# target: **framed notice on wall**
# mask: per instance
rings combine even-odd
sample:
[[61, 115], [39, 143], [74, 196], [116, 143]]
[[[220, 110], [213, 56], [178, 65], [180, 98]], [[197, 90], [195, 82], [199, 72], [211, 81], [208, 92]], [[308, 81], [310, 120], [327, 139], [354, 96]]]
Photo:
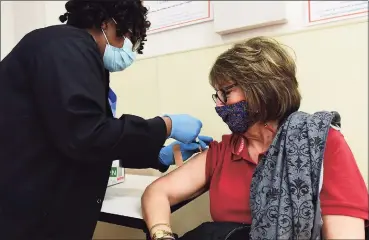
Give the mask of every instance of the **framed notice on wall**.
[[208, 1], [144, 1], [144, 5], [149, 9], [148, 19], [151, 23], [151, 26], [147, 34], [151, 34], [172, 29], [203, 22], [213, 20], [211, 1], [207, 0]]
[[368, 1], [307, 1], [307, 21], [310, 26], [315, 24], [331, 22], [335, 21], [348, 19], [368, 16]]

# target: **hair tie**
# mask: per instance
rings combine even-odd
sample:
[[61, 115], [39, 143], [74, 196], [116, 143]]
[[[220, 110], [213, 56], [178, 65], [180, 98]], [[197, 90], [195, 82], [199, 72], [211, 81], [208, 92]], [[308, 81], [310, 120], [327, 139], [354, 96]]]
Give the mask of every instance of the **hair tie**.
[[70, 15], [71, 14], [67, 12], [67, 13], [64, 14], [59, 17], [59, 20], [63, 23], [68, 20], [68, 19]]

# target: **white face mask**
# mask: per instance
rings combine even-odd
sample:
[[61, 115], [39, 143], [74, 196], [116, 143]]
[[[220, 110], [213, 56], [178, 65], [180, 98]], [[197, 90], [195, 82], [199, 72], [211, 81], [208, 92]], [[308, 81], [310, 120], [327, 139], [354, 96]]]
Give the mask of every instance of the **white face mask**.
[[[103, 58], [104, 66], [108, 71], [113, 72], [121, 71], [125, 69], [131, 65], [134, 61], [136, 57], [136, 53], [134, 52], [133, 51], [133, 45], [130, 39], [126, 37], [125, 38], [124, 43], [122, 48], [118, 48], [111, 45], [110, 44], [104, 31], [103, 29], [102, 31], [107, 42]], [[112, 20], [116, 23], [114, 19]]]

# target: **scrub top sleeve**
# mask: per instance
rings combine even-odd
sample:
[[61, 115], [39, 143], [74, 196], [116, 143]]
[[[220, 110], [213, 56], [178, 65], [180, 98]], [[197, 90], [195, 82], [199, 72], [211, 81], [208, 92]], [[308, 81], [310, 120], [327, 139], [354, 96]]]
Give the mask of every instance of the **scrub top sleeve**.
[[158, 156], [161, 149], [166, 139], [166, 126], [164, 120], [159, 117], [147, 120], [141, 118], [133, 115], [123, 114], [119, 120], [124, 122], [124, 129], [122, 129], [123, 134], [122, 135], [118, 145], [114, 147], [118, 153], [119, 151], [120, 166], [128, 168], [148, 168], [145, 164], [150, 163], [150, 168], [153, 168], [163, 172], [167, 171], [168, 167], [160, 163]]
[[106, 92], [108, 82], [104, 75], [104, 69], [101, 56], [98, 51], [96, 45], [92, 39], [71, 38], [64, 38], [57, 41], [46, 43], [42, 50], [37, 52], [32, 66], [34, 73], [31, 85], [37, 110], [40, 116], [39, 120], [45, 129], [45, 134], [56, 147], [60, 151], [71, 159], [87, 162], [96, 161], [112, 161], [116, 159], [123, 159], [124, 167], [139, 168], [155, 168], [158, 164], [158, 154], [166, 138], [166, 130], [165, 123], [160, 117], [149, 120], [130, 115], [125, 115], [118, 119], [107, 117], [108, 106]]

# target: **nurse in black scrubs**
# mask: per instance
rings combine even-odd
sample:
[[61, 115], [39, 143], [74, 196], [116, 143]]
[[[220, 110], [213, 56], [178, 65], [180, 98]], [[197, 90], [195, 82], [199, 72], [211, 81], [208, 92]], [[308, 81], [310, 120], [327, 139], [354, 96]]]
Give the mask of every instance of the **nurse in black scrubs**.
[[[1, 239], [91, 239], [100, 211], [106, 188], [112, 161], [119, 158], [125, 168], [153, 168], [165, 172], [173, 162], [171, 147], [163, 147], [164, 141], [170, 137], [181, 142], [182, 153], [186, 159], [197, 151], [199, 144], [195, 142], [200, 132], [202, 125], [201, 121], [187, 114], [168, 115], [146, 119], [131, 115], [123, 115], [119, 118], [114, 118], [108, 101], [109, 85], [109, 73], [124, 70], [134, 62], [136, 54], [142, 53], [146, 39], [146, 32], [150, 24], [146, 19], [147, 11], [140, 0], [102, 1], [71, 0], [66, 3], [67, 13], [61, 16], [60, 20], [66, 24], [38, 29], [27, 34], [1, 62], [0, 67], [0, 231]], [[210, 142], [212, 138], [200, 137], [202, 148]], [[151, 107], [149, 98], [146, 106]]]

